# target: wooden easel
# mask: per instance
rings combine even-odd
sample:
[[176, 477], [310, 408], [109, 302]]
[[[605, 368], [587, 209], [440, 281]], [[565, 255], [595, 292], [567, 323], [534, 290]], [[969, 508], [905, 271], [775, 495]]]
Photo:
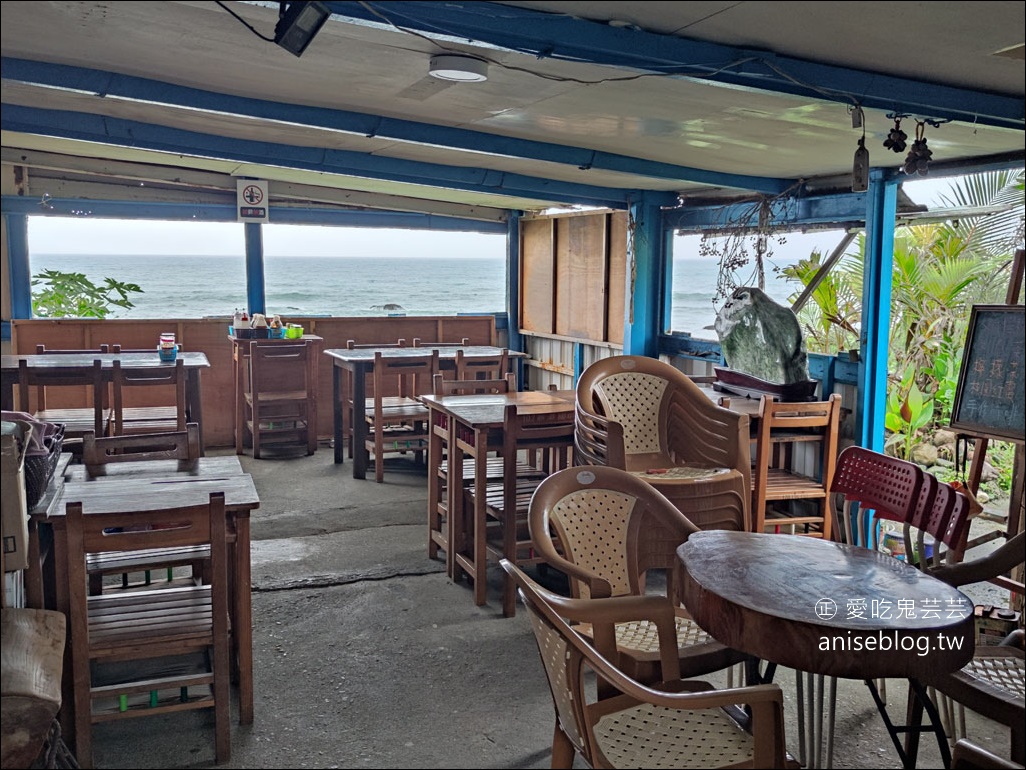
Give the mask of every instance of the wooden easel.
[[[1012, 485], [1009, 498], [1008, 520], [1004, 536], [1008, 540], [1023, 531], [1024, 519], [1024, 479], [1026, 472], [1024, 467], [1023, 444], [1017, 442], [1014, 452]], [[1009, 285], [1004, 304], [1011, 305], [1017, 304], [1026, 268], [1024, 261], [1025, 249], [1017, 249], [1014, 255]], [[983, 437], [976, 438], [975, 449], [968, 474], [967, 485], [974, 495], [978, 492], [982, 474], [983, 465], [989, 441]], [[1012, 608], [1022, 610], [1023, 596], [1012, 594]], [[1021, 582], [1023, 578], [1021, 566], [1014, 575], [1013, 579]], [[997, 585], [1004, 585], [996, 580]]]

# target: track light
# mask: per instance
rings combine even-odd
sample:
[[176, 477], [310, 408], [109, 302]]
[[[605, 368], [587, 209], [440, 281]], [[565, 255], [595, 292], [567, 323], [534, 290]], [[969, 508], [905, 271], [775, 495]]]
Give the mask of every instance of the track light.
[[279, 20], [275, 28], [274, 42], [297, 57], [301, 56], [310, 43], [330, 16], [330, 11], [323, 3], [314, 1], [280, 3]]

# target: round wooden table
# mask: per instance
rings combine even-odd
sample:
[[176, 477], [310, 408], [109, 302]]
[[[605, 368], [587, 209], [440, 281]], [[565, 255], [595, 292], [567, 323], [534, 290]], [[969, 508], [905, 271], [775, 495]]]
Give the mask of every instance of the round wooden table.
[[[923, 692], [918, 682], [927, 673], [959, 670], [973, 658], [975, 626], [972, 601], [960, 591], [886, 554], [859, 547], [799, 536], [702, 530], [677, 549], [680, 570], [676, 576], [685, 605], [696, 622], [719, 642], [772, 664], [821, 675], [866, 680], [876, 695], [870, 679], [906, 678], [917, 693]], [[881, 701], [876, 701], [904, 763], [906, 758]]]

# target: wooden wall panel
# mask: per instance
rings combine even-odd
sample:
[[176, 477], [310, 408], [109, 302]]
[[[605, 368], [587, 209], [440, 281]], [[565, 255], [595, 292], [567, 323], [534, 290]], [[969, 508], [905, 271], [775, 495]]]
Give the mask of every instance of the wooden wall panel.
[[[235, 394], [227, 319], [106, 319], [100, 320], [66, 319], [57, 320], [33, 319], [12, 321], [12, 350], [17, 353], [34, 353], [38, 342], [55, 349], [92, 348], [104, 343], [121, 345], [125, 348], [152, 348], [155, 354], [161, 332], [173, 331], [183, 350], [203, 351], [212, 365], [202, 373], [204, 440], [208, 447], [234, 447]], [[348, 338], [363, 342], [393, 342], [403, 336], [409, 345], [416, 336], [425, 342], [459, 340], [466, 336], [472, 344], [494, 344], [496, 336], [494, 315], [475, 316], [449, 316], [282, 318], [286, 322], [302, 323], [307, 333], [323, 337], [322, 349], [345, 348]], [[330, 360], [322, 352], [318, 362], [318, 435], [325, 438], [332, 435], [332, 368]], [[91, 392], [87, 389], [64, 388], [47, 402], [54, 407], [77, 407], [91, 404]], [[132, 405], [154, 403], [161, 397], [157, 388], [144, 388]]]
[[523, 219], [520, 224], [521, 240], [520, 311], [520, 324], [522, 329], [542, 333], [555, 333], [554, 299], [555, 295], [554, 270], [555, 260], [554, 229], [556, 224], [554, 219]]
[[628, 235], [628, 217], [626, 212], [618, 211], [608, 215], [609, 230], [608, 275], [607, 326], [604, 340], [623, 346], [626, 312], [627, 241]]
[[606, 292], [607, 215], [596, 215], [563, 217], [556, 220], [556, 333], [562, 336], [580, 337], [586, 339], [603, 339], [606, 331]]

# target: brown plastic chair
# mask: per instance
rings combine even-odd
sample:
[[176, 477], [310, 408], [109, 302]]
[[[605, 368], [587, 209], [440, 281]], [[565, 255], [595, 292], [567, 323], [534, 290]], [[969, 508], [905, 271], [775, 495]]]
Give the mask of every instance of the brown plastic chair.
[[669, 498], [699, 529], [730, 529], [744, 531], [750, 528], [751, 468], [748, 416], [715, 405], [695, 383], [674, 367], [657, 359], [641, 356], [613, 356], [595, 362], [583, 371], [576, 388], [575, 464], [582, 465], [610, 465], [636, 474]]
[[[646, 577], [651, 569], [669, 578], [676, 563], [676, 548], [698, 530], [671, 502], [644, 481], [620, 469], [599, 466], [575, 467], [555, 473], [540, 484], [530, 504], [529, 529], [535, 550], [548, 565], [568, 575], [572, 597], [587, 598], [644, 594], [651, 590]], [[693, 622], [679, 600], [673, 580], [666, 579], [663, 592], [670, 598], [675, 609], [676, 634], [681, 673], [685, 677], [704, 675], [744, 661], [746, 656], [717, 642]], [[616, 625], [616, 664], [628, 675], [641, 681], [658, 679], [659, 642], [654, 625], [641, 621]], [[574, 626], [578, 632], [590, 637], [591, 628]]]
[[434, 374], [439, 373], [439, 352], [435, 349], [420, 355], [388, 357], [376, 352], [372, 375], [373, 395], [366, 417], [368, 433], [363, 450], [373, 458], [375, 469], [375, 480], [379, 483], [384, 482], [385, 454], [412, 453], [420, 461], [429, 444], [428, 408], [415, 397], [432, 392]]
[[[230, 759], [230, 670], [226, 531], [224, 494], [213, 493], [205, 504], [140, 513], [89, 516], [80, 503], [68, 503], [66, 512], [69, 606], [68, 621], [71, 677], [65, 692], [71, 692], [69, 717], [73, 717], [76, 754], [82, 767], [92, 766], [91, 729], [94, 723], [196, 709], [213, 709], [215, 718], [215, 757], [218, 764]], [[128, 551], [181, 546], [207, 546], [210, 550], [210, 584], [87, 597], [87, 555], [108, 551]]]
[[[836, 462], [841, 396], [833, 393], [827, 401], [795, 403], [774, 401], [771, 396], [764, 395], [761, 400], [758, 425], [755, 437], [756, 448], [752, 476], [752, 514], [754, 532], [785, 531], [831, 540], [833, 536], [833, 514], [829, 492]], [[813, 513], [796, 510], [790, 503], [798, 500], [811, 500], [819, 512]], [[769, 507], [772, 502], [786, 503], [786, 509], [782, 506]]]
[[[786, 765], [782, 691], [775, 684], [716, 691], [707, 681], [681, 680], [674, 637], [674, 609], [665, 598], [654, 596], [624, 596], [592, 600], [561, 597], [544, 589], [508, 560], [500, 562], [527, 608], [549, 686], [555, 711], [551, 768], [572, 768], [577, 757], [591, 767], [616, 768], [657, 767], [674, 768], [736, 766], [783, 769]], [[574, 631], [581, 623], [605, 629], [617, 624], [644, 622], [656, 627], [660, 643], [661, 682], [649, 687], [624, 674], [604, 651]], [[598, 699], [587, 683], [590, 670], [618, 694]], [[748, 708], [750, 717], [740, 707]]]
[[250, 347], [250, 386], [244, 395], [245, 428], [251, 436], [254, 459], [260, 459], [263, 449], [301, 448], [309, 455], [313, 455], [317, 448], [316, 411], [316, 383], [310, 381], [309, 357], [314, 353], [309, 342], [262, 344], [255, 340]]
[[[113, 396], [113, 406], [110, 433], [115, 436], [154, 433], [169, 431], [185, 431], [187, 421], [186, 376], [183, 359], [177, 358], [174, 365], [159, 368], [126, 366], [118, 359], [114, 359], [111, 384]], [[151, 400], [165, 400], [164, 404], [145, 406], [126, 406], [126, 396], [138, 395], [137, 388], [163, 388], [162, 396], [151, 396]]]

